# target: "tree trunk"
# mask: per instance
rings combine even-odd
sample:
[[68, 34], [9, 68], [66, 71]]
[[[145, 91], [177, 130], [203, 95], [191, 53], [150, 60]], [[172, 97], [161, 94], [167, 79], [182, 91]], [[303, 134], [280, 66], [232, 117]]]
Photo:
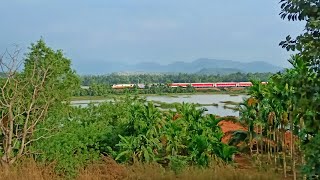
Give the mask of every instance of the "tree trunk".
[[270, 126], [267, 134], [268, 138], [267, 147], [266, 148], [268, 152], [268, 161], [270, 165], [271, 163], [271, 156], [272, 152], [270, 148], [271, 146], [270, 145], [272, 144], [270, 144], [272, 137], [271, 139], [272, 135], [271, 132], [271, 128]]
[[257, 138], [256, 140], [256, 153], [258, 156], [259, 152], [259, 142]]
[[296, 174], [295, 165], [294, 150], [294, 142], [293, 133], [294, 129], [292, 128], [294, 128], [293, 117], [292, 118], [293, 114], [294, 113], [290, 113], [289, 117], [290, 119], [290, 133], [291, 131], [290, 138], [290, 147], [291, 151], [290, 153], [291, 155], [292, 167], [291, 167], [293, 175], [294, 180], [296, 180]]
[[292, 161], [293, 159], [293, 122], [292, 113], [289, 114], [290, 128], [290, 157]]
[[[301, 131], [304, 127], [304, 122], [302, 117], [300, 117], [300, 124], [299, 128]], [[304, 166], [305, 164], [305, 160], [303, 152], [301, 155], [301, 165]], [[302, 152], [301, 148], [301, 144], [300, 143], [298, 149], [300, 153]], [[303, 180], [306, 180], [307, 179], [305, 174], [304, 176], [303, 174]]]
[[282, 146], [283, 150], [282, 148], [283, 156], [283, 165], [284, 177], [286, 178], [287, 177], [287, 173], [286, 160], [286, 152], [285, 137], [285, 132], [283, 128], [282, 133], [283, 131], [282, 136], [283, 134]]
[[262, 132], [263, 131], [263, 127], [261, 124], [261, 128], [260, 126], [261, 130], [260, 132], [261, 138], [262, 138], [260, 144], [261, 142], [260, 146], [261, 144], [260, 150], [261, 148], [261, 155], [263, 155], [263, 150], [264, 140]]
[[283, 173], [285, 178], [287, 177], [287, 173], [286, 169], [287, 171], [286, 162], [286, 153], [285, 138], [285, 132], [284, 125], [282, 124], [280, 124], [279, 133], [279, 138], [281, 145], [282, 160], [283, 160], [282, 164], [283, 168]]
[[[301, 156], [302, 158], [301, 164], [304, 165], [305, 165], [305, 156], [303, 155]], [[303, 180], [306, 180], [307, 179], [306, 175], [303, 175]]]
[[10, 166], [9, 163], [8, 163], [2, 159], [1, 160], [1, 166], [4, 172], [5, 176], [8, 176], [9, 174], [9, 170]]
[[250, 131], [249, 134], [250, 132], [249, 137], [249, 143], [250, 151], [251, 157], [253, 155], [252, 144], [252, 134]]
[[4, 149], [3, 155], [1, 159], [1, 163], [5, 168], [7, 164], [9, 167], [10, 158], [12, 157], [10, 157], [12, 153], [12, 146], [13, 146], [12, 142], [13, 138], [14, 122], [14, 118], [12, 110], [12, 107], [11, 104], [8, 110], [8, 124], [5, 128], [4, 137], [4, 146], [3, 151]]
[[278, 150], [278, 140], [277, 135], [278, 135], [276, 127], [274, 127], [274, 129], [273, 136], [275, 145], [274, 148], [274, 160], [276, 171], [278, 168], [277, 162]]

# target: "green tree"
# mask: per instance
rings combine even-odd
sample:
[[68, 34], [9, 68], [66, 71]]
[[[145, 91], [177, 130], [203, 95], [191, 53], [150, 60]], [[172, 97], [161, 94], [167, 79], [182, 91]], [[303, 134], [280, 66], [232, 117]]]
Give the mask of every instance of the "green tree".
[[302, 137], [302, 142], [306, 163], [303, 172], [310, 178], [320, 175], [320, 161], [318, 158], [314, 159], [314, 152], [318, 152], [320, 148], [319, 146], [312, 146], [310, 143], [318, 144], [319, 137], [320, 129], [320, 115], [319, 111], [320, 107], [320, 47], [320, 0], [281, 0], [281, 16], [284, 20], [286, 18], [290, 21], [299, 21], [304, 20], [306, 23], [304, 33], [295, 38], [287, 36], [286, 40], [280, 43], [280, 45], [288, 50], [296, 50], [298, 53], [292, 57], [290, 61], [293, 65], [294, 72], [291, 73], [295, 76], [291, 82], [296, 93], [292, 97], [292, 103], [296, 106], [292, 107], [294, 117], [303, 121], [300, 137]]
[[31, 143], [45, 137], [45, 135], [34, 139], [34, 134], [37, 129], [37, 125], [46, 119], [47, 113], [50, 108], [67, 100], [73, 93], [73, 91], [79, 84], [78, 78], [70, 66], [72, 62], [64, 56], [61, 50], [55, 51], [45, 45], [45, 43], [42, 39], [31, 45], [30, 50], [24, 61], [24, 68], [20, 73], [18, 70], [19, 64], [18, 54], [13, 55], [9, 54], [10, 59], [5, 60], [1, 59], [1, 65], [6, 77], [0, 81], [2, 95], [0, 98], [1, 123], [2, 137], [1, 135], [2, 143], [1, 161], [3, 165], [10, 165], [25, 154]]

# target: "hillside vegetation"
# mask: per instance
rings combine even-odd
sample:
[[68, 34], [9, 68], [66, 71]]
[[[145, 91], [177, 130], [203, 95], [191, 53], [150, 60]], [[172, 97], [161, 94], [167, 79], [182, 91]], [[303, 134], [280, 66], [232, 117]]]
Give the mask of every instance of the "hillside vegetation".
[[146, 84], [161, 83], [163, 84], [175, 82], [178, 83], [186, 83], [209, 82], [247, 82], [254, 79], [264, 81], [268, 81], [269, 77], [274, 73], [243, 73], [237, 72], [239, 73], [235, 73], [224, 75], [218, 75], [210, 74], [212, 75], [194, 74], [179, 73], [177, 74], [127, 74], [129, 75], [119, 74], [115, 73], [107, 75], [85, 75], [81, 76], [82, 86], [89, 86], [93, 84], [104, 84], [108, 85], [119, 84], [128, 84], [132, 83], [135, 84], [142, 83]]

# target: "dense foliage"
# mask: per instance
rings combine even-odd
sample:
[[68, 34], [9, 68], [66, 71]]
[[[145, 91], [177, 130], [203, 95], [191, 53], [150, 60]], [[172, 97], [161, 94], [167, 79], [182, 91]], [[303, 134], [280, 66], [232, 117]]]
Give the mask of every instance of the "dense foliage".
[[0, 57], [0, 71], [6, 76], [0, 79], [0, 89], [1, 93], [0, 100], [0, 122], [1, 133], [0, 137], [1, 141], [0, 148], [1, 164], [10, 165], [27, 153], [27, 149], [32, 142], [36, 140], [33, 136], [36, 130], [36, 126], [44, 121], [47, 115], [48, 109], [57, 105], [68, 99], [72, 95], [75, 88], [79, 86], [79, 80], [77, 76], [70, 66], [72, 62], [65, 57], [60, 50], [56, 51], [46, 46], [44, 40], [40, 40], [32, 44], [23, 62], [25, 66], [20, 70], [19, 55], [19, 49], [10, 55], [9, 51]]
[[111, 85], [116, 84], [131, 83], [136, 84], [140, 83], [147, 84], [161, 83], [163, 84], [175, 82], [184, 83], [207, 82], [246, 82], [252, 79], [258, 79], [262, 81], [267, 81], [272, 74], [273, 73], [242, 73], [238, 72], [240, 73], [235, 73], [227, 75], [209, 75], [189, 74], [185, 73], [173, 74], [151, 74], [129, 75], [120, 75], [115, 73], [108, 75], [96, 75], [98, 76], [90, 75], [86, 75], [81, 77], [83, 86], [89, 86], [93, 84], [106, 84]]
[[[220, 142], [223, 134], [218, 124], [219, 120], [215, 119], [214, 115], [204, 115], [204, 110], [198, 109], [192, 104], [182, 104], [177, 106], [175, 112], [171, 111], [167, 112], [161, 111], [151, 103], [136, 97], [126, 97], [126, 98], [104, 103], [97, 106], [93, 105], [83, 108], [64, 106], [51, 111], [46, 123], [42, 125], [36, 136], [41, 136], [48, 133], [54, 135], [46, 139], [34, 142], [32, 150], [39, 153], [36, 157], [39, 161], [48, 162], [56, 161], [59, 172], [75, 173], [78, 168], [82, 167], [89, 162], [98, 159], [101, 154], [111, 156], [119, 162], [127, 163], [144, 162], [149, 163], [156, 162], [169, 167], [176, 171], [188, 165], [208, 166], [213, 158], [220, 158], [226, 161], [231, 161], [235, 149]], [[53, 129], [50, 127], [57, 127]]]
[[100, 84], [96, 84], [94, 83], [86, 89], [84, 88], [77, 88], [74, 92], [73, 96], [103, 96], [121, 94], [157, 94], [178, 93], [192, 93], [197, 92], [195, 88], [191, 86], [189, 86], [186, 88], [179, 87], [175, 88], [170, 87], [164, 84], [158, 84], [146, 85], [144, 89], [139, 89], [136, 85], [132, 88], [118, 89], [112, 89], [110, 85]]
[[[263, 145], [265, 142], [269, 142], [269, 146], [268, 153], [272, 155], [276, 163], [281, 153], [283, 163], [282, 167], [284, 171], [285, 177], [287, 172], [286, 167], [289, 165], [294, 178], [296, 179], [296, 172], [295, 167], [298, 161], [302, 166], [302, 172], [306, 178], [311, 179], [319, 178], [320, 172], [320, 160], [318, 154], [320, 150], [319, 142], [320, 130], [320, 50], [320, 0], [314, 0], [304, 1], [302, 0], [281, 0], [281, 17], [290, 21], [305, 20], [306, 24], [304, 33], [294, 39], [289, 36], [280, 45], [288, 50], [296, 50], [297, 54], [293, 55], [289, 61], [294, 67], [271, 77], [268, 85], [262, 86], [257, 82], [251, 89], [251, 97], [242, 105], [242, 119], [247, 121], [251, 141], [254, 134], [259, 133], [261, 138], [257, 139], [259, 144]], [[290, 138], [285, 138], [288, 133]], [[270, 148], [270, 144], [273, 144], [273, 148]], [[252, 143], [249, 147], [252, 148]]]

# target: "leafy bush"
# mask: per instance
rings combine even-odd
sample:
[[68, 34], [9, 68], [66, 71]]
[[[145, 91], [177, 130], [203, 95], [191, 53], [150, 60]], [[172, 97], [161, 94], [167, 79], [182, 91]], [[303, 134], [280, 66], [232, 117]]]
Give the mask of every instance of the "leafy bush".
[[[151, 163], [156, 162], [165, 166], [168, 166], [175, 171], [179, 171], [188, 165], [208, 166], [213, 157], [218, 157], [229, 162], [234, 152], [230, 146], [221, 143], [221, 139], [223, 134], [218, 124], [219, 120], [215, 119], [215, 116], [209, 115], [204, 115], [204, 109], [196, 109], [196, 105], [192, 104], [182, 104], [177, 106], [175, 111], [164, 112], [155, 107], [152, 103], [136, 97], [126, 97], [112, 102], [101, 103], [97, 106], [92, 104], [85, 108], [73, 107], [65, 105], [50, 111], [47, 123], [42, 125], [36, 135], [40, 137], [50, 134], [54, 135], [46, 139], [41, 139], [33, 144], [32, 150], [40, 153], [36, 157], [37, 161], [47, 162], [56, 162], [57, 171], [62, 174], [75, 175], [78, 169], [84, 167], [90, 162], [98, 160], [101, 154], [112, 157], [119, 162], [132, 164], [138, 162], [142, 162]], [[57, 127], [52, 130], [51, 127]]]
[[[75, 175], [78, 169], [83, 167], [88, 163], [99, 159], [100, 156], [99, 145], [98, 141], [104, 133], [105, 127], [108, 123], [104, 118], [100, 108], [92, 105], [87, 108], [82, 109], [78, 108], [69, 107], [66, 105], [56, 110], [51, 112], [48, 118], [47, 123], [41, 126], [36, 134], [39, 137], [47, 137], [34, 143], [31, 149], [37, 153], [35, 159], [44, 163], [55, 162], [56, 164], [56, 169], [58, 173], [72, 176]], [[50, 133], [50, 137], [46, 135]]]
[[305, 145], [303, 150], [305, 155], [306, 163], [305, 165], [304, 165], [302, 170], [304, 174], [308, 175], [308, 178], [313, 179], [320, 175], [320, 134], [318, 134], [310, 140], [310, 142]]
[[147, 103], [143, 100], [138, 101], [136, 100], [127, 100], [127, 114], [117, 122], [120, 129], [115, 128], [118, 136], [111, 138], [114, 140], [119, 139], [117, 144], [112, 143], [104, 146], [103, 144], [110, 140], [107, 135], [100, 145], [105, 147], [102, 151], [107, 154], [113, 156], [117, 161], [130, 163], [141, 162], [157, 162], [175, 169], [180, 169], [176, 167], [184, 164], [204, 166], [208, 166], [213, 157], [218, 157], [224, 160], [230, 161], [235, 149], [221, 143], [221, 139], [223, 135], [222, 131], [218, 125], [219, 121], [212, 115], [204, 115], [204, 109], [197, 109], [195, 104], [181, 104], [176, 106], [176, 111], [163, 112], [158, 109], [151, 103]]

